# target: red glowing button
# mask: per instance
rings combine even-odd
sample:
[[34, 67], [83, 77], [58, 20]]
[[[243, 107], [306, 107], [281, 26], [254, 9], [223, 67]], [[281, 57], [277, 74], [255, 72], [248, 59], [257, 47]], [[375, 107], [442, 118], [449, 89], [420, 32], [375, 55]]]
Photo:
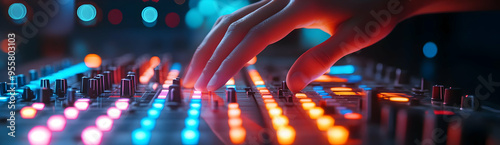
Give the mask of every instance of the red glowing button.
[[455, 113], [451, 111], [443, 110], [434, 110], [434, 114], [437, 115], [454, 115]]
[[361, 119], [362, 117], [362, 115], [358, 113], [346, 113], [345, 115], [344, 113], [344, 118], [349, 119], [358, 120], [356, 119]]
[[109, 117], [105, 115], [102, 115], [97, 118], [95, 123], [96, 123], [97, 128], [101, 130], [102, 131], [107, 131], [111, 130], [114, 121]]
[[76, 119], [78, 117], [79, 113], [79, 112], [76, 108], [72, 107], [69, 107], [64, 110], [64, 114], [67, 119]]
[[30, 130], [28, 134], [28, 137], [30, 144], [39, 145], [45, 145], [49, 144], [51, 138], [51, 134], [50, 130], [43, 126], [36, 126]]
[[65, 128], [66, 122], [66, 120], [64, 116], [60, 115], [54, 115], [52, 116], [48, 119], [47, 124], [48, 128], [53, 131], [61, 131]]
[[37, 110], [32, 107], [24, 107], [20, 110], [21, 116], [24, 119], [30, 119], [34, 118], [37, 112]]
[[84, 144], [89, 145], [97, 145], [101, 143], [101, 140], [103, 135], [101, 131], [97, 128], [93, 126], [92, 126], [84, 129], [81, 135], [82, 140]]

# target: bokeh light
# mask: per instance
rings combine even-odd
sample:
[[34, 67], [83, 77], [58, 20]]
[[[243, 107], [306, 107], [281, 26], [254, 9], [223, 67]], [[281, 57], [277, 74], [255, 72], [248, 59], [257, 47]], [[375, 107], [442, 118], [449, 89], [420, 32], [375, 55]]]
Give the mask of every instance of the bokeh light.
[[89, 54], [85, 57], [84, 61], [87, 67], [92, 68], [96, 68], [100, 66], [102, 62], [101, 57], [99, 55], [95, 54]]
[[201, 0], [198, 4], [197, 9], [198, 7], [199, 12], [204, 15], [210, 15], [214, 14], [218, 11], [219, 7], [218, 6], [217, 1], [213, 0]]
[[21, 3], [14, 3], [9, 6], [8, 13], [11, 18], [15, 20], [20, 20], [25, 18], [27, 13], [27, 9], [25, 5]]
[[174, 0], [174, 1], [176, 4], [181, 5], [185, 3], [185, 0]]
[[203, 17], [197, 9], [192, 9], [188, 11], [185, 17], [186, 17], [185, 20], [188, 27], [194, 29], [199, 28], [202, 24], [204, 19]]
[[423, 55], [424, 53], [425, 57], [430, 58], [432, 58], [436, 56], [438, 50], [437, 45], [433, 42], [428, 42], [424, 45], [423, 50]]
[[122, 19], [123, 19], [123, 15], [121, 11], [117, 9], [112, 9], [108, 14], [108, 19], [111, 24], [116, 25], [120, 23], [121, 23]]
[[174, 12], [170, 12], [172, 13], [167, 14], [165, 20], [166, 25], [171, 28], [173, 28], [177, 27], [180, 22], [180, 18], [178, 14]]
[[5, 39], [1, 41], [1, 46], [0, 46], [2, 51], [6, 53], [8, 53], [8, 39]]
[[95, 7], [91, 4], [82, 4], [77, 10], [77, 15], [82, 21], [87, 22], [94, 20], [97, 14], [97, 11]]
[[143, 21], [148, 23], [152, 23], [156, 21], [158, 16], [158, 11], [153, 7], [149, 6], [144, 8], [141, 14]]

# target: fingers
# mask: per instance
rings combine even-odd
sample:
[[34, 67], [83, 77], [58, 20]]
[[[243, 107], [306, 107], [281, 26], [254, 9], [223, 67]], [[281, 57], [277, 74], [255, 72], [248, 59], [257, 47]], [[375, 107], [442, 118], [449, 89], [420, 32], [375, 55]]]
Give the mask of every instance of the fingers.
[[[229, 27], [224, 37], [217, 47], [215, 51], [210, 59], [206, 64], [205, 68], [195, 84], [195, 88], [198, 90], [206, 90], [207, 85], [215, 72], [216, 72], [220, 65], [224, 60], [243, 39], [252, 28], [265, 20], [270, 17], [274, 15], [281, 10], [288, 4], [288, 0], [275, 0], [268, 3], [255, 11], [240, 19], [232, 23]], [[257, 41], [254, 43], [263, 43]], [[209, 91], [213, 91], [213, 89]]]
[[223, 37], [230, 24], [239, 19], [261, 7], [269, 1], [261, 1], [256, 3], [255, 3], [246, 7], [242, 8], [230, 15], [223, 16], [219, 18], [213, 28], [208, 34], [197, 49], [194, 54], [183, 81], [183, 85], [188, 88], [192, 88], [200, 75], [208, 60], [209, 60], [220, 41]]
[[294, 7], [293, 4], [289, 4], [286, 8], [269, 18], [261, 22], [250, 30], [241, 42], [237, 46], [228, 56], [218, 68], [216, 72], [210, 80], [207, 87], [208, 90], [215, 90], [225, 84], [225, 82], [238, 72], [249, 60], [255, 56], [260, 52], [268, 45], [273, 43], [281, 39], [287, 35], [292, 31], [297, 28], [312, 20], [305, 11], [302, 11]]

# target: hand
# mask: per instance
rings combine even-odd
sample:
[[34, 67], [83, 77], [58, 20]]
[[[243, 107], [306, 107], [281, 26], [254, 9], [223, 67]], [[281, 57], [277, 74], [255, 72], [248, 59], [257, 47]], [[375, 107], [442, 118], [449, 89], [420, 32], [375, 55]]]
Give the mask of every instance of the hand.
[[[215, 90], [222, 86], [243, 67], [253, 57], [262, 51], [266, 46], [280, 40], [295, 29], [304, 28], [318, 28], [330, 34], [330, 38], [324, 42], [310, 49], [298, 58], [287, 74], [287, 85], [292, 92], [300, 92], [306, 85], [325, 72], [338, 60], [344, 56], [368, 46], [382, 39], [401, 21], [414, 15], [428, 13], [468, 10], [466, 6], [473, 1], [461, 0], [464, 4], [457, 4], [450, 0], [437, 1], [425, 0], [412, 2], [408, 0], [279, 0], [272, 1], [261, 1], [243, 8], [231, 14], [220, 17], [194, 54], [184, 80], [185, 87], [194, 87], [198, 90], [209, 91]], [[494, 0], [479, 0], [491, 3], [499, 3]], [[482, 4], [486, 7], [492, 5]], [[438, 7], [447, 9], [436, 9]]]

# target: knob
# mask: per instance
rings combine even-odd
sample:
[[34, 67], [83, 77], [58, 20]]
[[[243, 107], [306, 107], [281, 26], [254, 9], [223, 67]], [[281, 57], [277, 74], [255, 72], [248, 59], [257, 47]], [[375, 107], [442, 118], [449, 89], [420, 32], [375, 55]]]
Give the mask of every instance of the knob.
[[397, 86], [401, 85], [402, 84], [408, 84], [410, 80], [410, 78], [408, 72], [406, 70], [402, 70], [399, 68], [397, 68], [395, 72], [396, 75], [394, 84]]
[[99, 75], [103, 75], [101, 74], [97, 74], [95, 78], [93, 78], [97, 80], [96, 85], [96, 91], [97, 95], [99, 95], [103, 93], [103, 78]]
[[95, 68], [91, 70], [91, 74], [90, 77], [94, 77], [101, 72], [100, 68]]
[[50, 105], [51, 101], [52, 94], [52, 90], [48, 88], [43, 87], [40, 91], [40, 102], [44, 103], [46, 105]]
[[287, 86], [286, 81], [282, 81], [281, 84], [281, 86], [278, 91], [278, 96], [281, 97], [285, 97], [285, 93], [288, 89]]
[[89, 82], [88, 91], [87, 89], [87, 94], [89, 97], [90, 98], [97, 98], [98, 93], [97, 90], [98, 92], [97, 79], [95, 79], [91, 78], [93, 79], [89, 79], [88, 84]]
[[431, 100], [434, 101], [442, 101], [442, 99], [444, 95], [445, 92], [444, 87], [443, 85], [434, 85], [432, 88], [432, 96]]
[[78, 73], [75, 75], [77, 79], [76, 79], [78, 83], [81, 83], [82, 80], [80, 79], [85, 76], [84, 75], [83, 73]]
[[481, 104], [480, 103], [477, 97], [476, 97], [472, 95], [466, 95], [461, 98], [461, 109], [465, 109], [468, 108], [473, 110], [477, 110], [479, 109]]
[[7, 93], [7, 83], [5, 82], [0, 82], [0, 95], [2, 95], [6, 93]]
[[160, 70], [159, 66], [160, 68], [159, 64], [158, 66], [154, 68], [154, 82], [161, 83], [160, 78]]
[[30, 101], [34, 99], [35, 98], [34, 93], [30, 88], [31, 87], [24, 87], [23, 91], [22, 96], [23, 101]]
[[16, 78], [17, 86], [20, 87], [24, 86], [26, 84], [26, 80], [24, 75], [22, 74], [20, 74], [16, 76]]
[[116, 72], [116, 67], [110, 67], [108, 71], [110, 72], [110, 78], [111, 84], [120, 83], [119, 80], [117, 81], [116, 75], [117, 77]]
[[50, 81], [47, 79], [41, 79], [40, 87], [42, 88], [46, 88], [50, 89]]
[[66, 105], [71, 106], [73, 106], [75, 101], [76, 101], [76, 90], [72, 88], [68, 88], [70, 89], [67, 89], [67, 92]]
[[30, 77], [30, 81], [33, 81], [38, 80], [39, 77], [38, 72], [34, 69], [30, 69], [32, 70], [29, 70]]
[[136, 76], [133, 74], [129, 74], [128, 73], [127, 78], [130, 79], [131, 83], [131, 92], [134, 93], [135, 93], [136, 89], [136, 85], [137, 86], [135, 79], [136, 81]]
[[181, 89], [179, 85], [174, 84], [170, 86], [169, 87], [169, 91], [167, 95], [168, 101], [171, 102], [181, 103], [182, 102]]
[[89, 77], [84, 76], [84, 77], [81, 78], [81, 80], [80, 93], [85, 94], [87, 94], [87, 91], [89, 87]]
[[120, 96], [126, 98], [130, 98], [132, 95], [131, 84], [131, 80], [129, 79], [122, 79], [121, 82]]
[[366, 116], [369, 123], [373, 123], [376, 124], [380, 123], [380, 103], [378, 99], [378, 94], [379, 92], [383, 92], [383, 88], [381, 88], [377, 87], [372, 90], [368, 90], [366, 91], [367, 97], [367, 101], [365, 101], [367, 107], [364, 108], [363, 112], [366, 112]]
[[178, 77], [173, 80], [173, 84], [175, 84], [179, 86], [181, 86], [181, 81], [179, 77]]
[[449, 87], [451, 88], [446, 88], [445, 91], [443, 100], [443, 104], [447, 106], [460, 106], [461, 103], [462, 91], [460, 88], [453, 88]]
[[104, 89], [107, 90], [111, 90], [112, 86], [113, 82], [112, 84], [112, 77], [111, 77], [112, 75], [110, 71], [105, 71], [103, 72], [104, 80]]
[[226, 101], [229, 103], [237, 103], [237, 97], [235, 88], [227, 88], [226, 91]]
[[67, 80], [65, 79], [57, 79], [56, 81], [55, 94], [56, 94], [58, 98], [64, 98], [65, 94], [66, 94], [67, 84]]

